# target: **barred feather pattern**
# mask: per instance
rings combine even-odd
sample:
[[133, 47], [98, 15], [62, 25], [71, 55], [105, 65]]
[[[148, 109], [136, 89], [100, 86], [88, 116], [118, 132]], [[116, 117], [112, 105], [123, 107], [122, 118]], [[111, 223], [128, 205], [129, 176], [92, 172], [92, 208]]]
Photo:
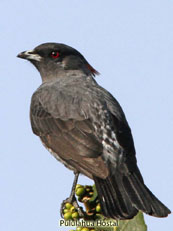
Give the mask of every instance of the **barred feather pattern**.
[[100, 138], [103, 148], [103, 153], [102, 157], [105, 162], [111, 167], [112, 166], [111, 170], [112, 174], [117, 168], [117, 166], [120, 166], [122, 162], [123, 163], [125, 155], [124, 150], [119, 143], [116, 136], [115, 130], [113, 126], [111, 115], [108, 110], [106, 105], [99, 105], [95, 103], [94, 106], [97, 111], [97, 115], [96, 119], [98, 120], [93, 121], [94, 126], [96, 133], [96, 135]]

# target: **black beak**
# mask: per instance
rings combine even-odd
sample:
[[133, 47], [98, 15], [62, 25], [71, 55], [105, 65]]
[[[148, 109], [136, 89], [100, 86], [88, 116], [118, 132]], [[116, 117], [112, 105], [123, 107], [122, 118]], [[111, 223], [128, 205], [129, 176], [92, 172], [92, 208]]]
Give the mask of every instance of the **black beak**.
[[25, 50], [24, 52], [19, 53], [17, 56], [19, 58], [27, 59], [27, 55]]
[[33, 50], [28, 50], [30, 51], [25, 51], [18, 54], [17, 57], [20, 58], [30, 60], [41, 61], [42, 57]]

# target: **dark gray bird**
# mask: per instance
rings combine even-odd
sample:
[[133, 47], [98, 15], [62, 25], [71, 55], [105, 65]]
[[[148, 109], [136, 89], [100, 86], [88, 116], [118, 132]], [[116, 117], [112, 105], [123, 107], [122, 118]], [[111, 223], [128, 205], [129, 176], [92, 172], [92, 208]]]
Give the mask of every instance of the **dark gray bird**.
[[94, 180], [101, 205], [103, 214], [107, 217], [118, 219], [130, 219], [134, 217], [139, 210], [155, 217], [166, 217], [171, 211], [156, 198], [144, 183], [142, 176], [137, 166], [134, 144], [130, 128], [121, 107], [114, 97], [108, 92], [97, 84], [93, 77], [98, 73], [86, 60], [78, 51], [64, 44], [52, 43], [46, 43], [36, 47], [34, 50], [26, 51], [19, 54], [18, 57], [29, 60], [39, 71], [42, 79], [42, 84], [35, 92], [32, 97], [30, 112], [31, 123], [33, 132], [39, 137], [46, 148], [53, 154], [56, 159], [60, 161], [67, 167], [75, 172], [81, 173]]

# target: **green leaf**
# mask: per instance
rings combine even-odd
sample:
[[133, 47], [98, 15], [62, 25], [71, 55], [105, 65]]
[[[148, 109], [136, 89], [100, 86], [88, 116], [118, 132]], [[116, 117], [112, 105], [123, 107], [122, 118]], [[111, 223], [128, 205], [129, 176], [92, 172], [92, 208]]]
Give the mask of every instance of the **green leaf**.
[[147, 231], [147, 227], [145, 223], [143, 213], [141, 212], [139, 212], [134, 218], [129, 220], [119, 221], [119, 224], [116, 230], [117, 231]]

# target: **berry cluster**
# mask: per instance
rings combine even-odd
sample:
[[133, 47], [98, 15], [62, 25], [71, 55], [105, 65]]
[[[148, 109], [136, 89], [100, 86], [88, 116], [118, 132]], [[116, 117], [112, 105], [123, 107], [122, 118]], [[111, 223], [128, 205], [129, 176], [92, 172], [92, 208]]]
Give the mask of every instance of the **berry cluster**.
[[85, 220], [94, 220], [103, 218], [103, 216], [101, 214], [101, 207], [99, 203], [98, 198], [97, 192], [95, 186], [96, 185], [90, 186], [87, 185], [85, 186], [77, 184], [76, 187], [75, 192], [79, 202], [83, 203], [85, 209], [83, 217], [80, 217], [78, 212], [78, 208], [75, 208], [72, 204], [68, 203], [65, 204], [65, 208], [63, 211], [63, 215], [65, 220], [77, 220], [81, 218], [82, 218]]
[[[93, 220], [102, 219], [103, 217], [103, 215], [101, 213], [101, 208], [100, 204], [98, 200], [98, 197], [95, 185], [91, 186], [85, 185], [85, 186], [78, 184], [76, 186], [75, 193], [78, 201], [84, 204], [83, 208], [84, 206], [83, 214], [85, 214], [81, 217], [78, 212], [78, 208], [76, 208], [70, 203], [66, 203], [63, 211], [63, 215], [65, 220], [71, 220], [73, 221], [82, 219], [87, 220]], [[76, 230], [68, 230], [71, 231], [96, 231], [96, 229], [92, 227], [77, 227]]]
[[64, 219], [67, 220], [75, 220], [79, 218], [79, 215], [77, 210], [72, 204], [68, 203], [66, 203], [65, 206], [65, 208], [63, 212], [64, 214]]
[[78, 201], [84, 204], [86, 212], [85, 210], [86, 219], [87, 218], [89, 220], [95, 220], [100, 218], [101, 214], [101, 207], [98, 200], [98, 195], [96, 190], [95, 185], [91, 186], [85, 185], [87, 186], [79, 185], [79, 183], [76, 187], [76, 194], [78, 197]]

